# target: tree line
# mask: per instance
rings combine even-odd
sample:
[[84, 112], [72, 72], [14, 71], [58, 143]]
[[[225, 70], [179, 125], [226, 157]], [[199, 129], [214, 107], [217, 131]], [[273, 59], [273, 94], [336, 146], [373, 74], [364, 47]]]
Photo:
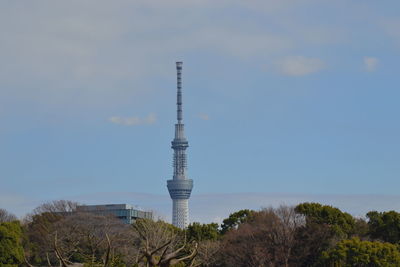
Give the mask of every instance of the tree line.
[[214, 223], [207, 224], [191, 223], [186, 230], [179, 229], [161, 220], [138, 219], [133, 225], [128, 225], [113, 217], [76, 212], [76, 202], [61, 200], [43, 204], [35, 209], [21, 221], [5, 210], [0, 209], [0, 266], [53, 266], [70, 267], [74, 266], [93, 267], [123, 267], [132, 266], [165, 267], [206, 266], [210, 267], [299, 266], [400, 266], [400, 213], [394, 211], [382, 212], [372, 211], [367, 213], [365, 218], [356, 218], [334, 207], [315, 203], [303, 203], [296, 206], [283, 206], [258, 210], [241, 210], [233, 213], [220, 224]]

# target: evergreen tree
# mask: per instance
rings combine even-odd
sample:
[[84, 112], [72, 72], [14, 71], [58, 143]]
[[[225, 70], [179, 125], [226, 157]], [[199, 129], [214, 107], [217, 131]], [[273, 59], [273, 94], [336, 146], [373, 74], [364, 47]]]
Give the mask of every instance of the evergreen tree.
[[0, 223], [0, 266], [17, 266], [23, 262], [23, 249], [21, 241], [22, 237], [22, 232], [20, 224], [17, 220], [12, 222], [8, 222]]
[[389, 243], [365, 241], [362, 241], [358, 238], [354, 238], [349, 240], [344, 240], [338, 243], [334, 248], [322, 253], [321, 262], [321, 266], [341, 266], [345, 267], [360, 266], [380, 266], [393, 267], [400, 266], [400, 254], [398, 246]]

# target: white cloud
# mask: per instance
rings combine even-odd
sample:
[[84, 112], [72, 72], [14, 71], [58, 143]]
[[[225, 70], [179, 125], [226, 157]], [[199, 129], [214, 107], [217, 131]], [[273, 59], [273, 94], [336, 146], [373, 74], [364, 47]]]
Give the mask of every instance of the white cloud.
[[155, 114], [151, 113], [149, 115], [143, 118], [137, 117], [139, 116], [127, 117], [114, 116], [108, 119], [112, 123], [128, 126], [145, 125], [150, 125], [155, 123], [156, 122], [156, 118]]
[[210, 119], [208, 114], [202, 113], [200, 113], [199, 116], [200, 119], [205, 120], [209, 120]]
[[302, 56], [297, 56], [293, 57], [287, 57], [283, 59], [276, 62], [276, 67], [278, 71], [282, 74], [290, 76], [303, 76], [318, 72], [325, 68], [325, 63], [321, 59], [317, 58], [309, 58]]
[[[269, 56], [286, 51], [305, 43], [294, 39], [303, 37], [291, 33], [305, 32], [305, 29], [298, 30], [298, 23], [284, 26], [285, 31], [278, 31], [275, 27], [266, 25], [256, 20], [238, 20], [235, 15], [227, 13], [225, 19], [221, 20], [219, 16], [213, 16], [215, 7], [223, 12], [227, 6], [243, 7], [242, 1], [190, 1], [129, 1], [122, 1], [117, 4], [102, 0], [97, 0], [58, 2], [39, 0], [33, 4], [25, 6], [12, 2], [0, 3], [0, 29], [2, 33], [0, 55], [3, 64], [0, 68], [0, 80], [6, 80], [12, 83], [27, 81], [40, 80], [45, 84], [50, 80], [56, 83], [48, 86], [49, 90], [59, 89], [62, 83], [67, 91], [86, 82], [85, 87], [96, 91], [103, 88], [116, 90], [112, 85], [122, 80], [134, 80], [150, 75], [159, 75], [165, 64], [175, 57], [190, 52], [217, 52], [239, 59], [264, 59]], [[278, 11], [295, 6], [292, 1], [266, 1], [253, 1], [250, 12], [262, 9], [271, 11], [274, 6]], [[290, 18], [277, 14], [270, 15], [271, 25], [282, 25]], [[137, 86], [135, 90], [145, 90], [144, 86]], [[73, 82], [75, 86], [69, 86]]]
[[373, 57], [364, 57], [364, 69], [369, 72], [372, 72], [376, 70], [378, 65], [379, 60], [377, 58]]
[[[298, 51], [324, 47], [337, 41], [338, 36], [342, 35], [343, 28], [334, 23], [322, 24], [309, 23], [309, 16], [303, 12], [308, 6], [312, 7], [319, 1], [313, 0], [296, 1], [290, 0], [257, 0], [253, 1], [225, 0], [218, 1], [206, 0], [137, 1], [123, 0], [116, 3], [104, 0], [80, 0], [60, 1], [38, 0], [25, 6], [16, 1], [0, 1], [0, 57], [2, 61], [0, 65], [0, 102], [7, 103], [7, 99], [28, 99], [33, 102], [40, 103], [45, 111], [49, 107], [60, 107], [60, 114], [72, 106], [80, 108], [94, 107], [102, 110], [110, 106], [119, 106], [129, 100], [139, 102], [152, 90], [163, 90], [158, 86], [153, 86], [148, 81], [150, 77], [161, 79], [174, 76], [174, 71], [171, 66], [176, 58], [190, 58], [192, 64], [206, 64], [215, 60], [219, 65], [228, 64], [248, 64], [249, 68]], [[313, 71], [311, 69], [295, 69], [283, 61], [282, 71], [289, 75], [304, 75]], [[302, 11], [293, 16], [298, 7], [302, 7]]]

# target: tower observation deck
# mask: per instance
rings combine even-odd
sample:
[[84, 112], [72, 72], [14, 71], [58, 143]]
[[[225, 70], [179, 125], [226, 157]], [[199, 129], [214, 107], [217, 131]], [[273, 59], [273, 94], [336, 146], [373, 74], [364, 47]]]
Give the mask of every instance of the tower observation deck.
[[167, 187], [173, 203], [172, 214], [172, 223], [173, 225], [182, 229], [187, 227], [189, 223], [189, 212], [188, 201], [190, 197], [193, 186], [193, 180], [187, 178], [187, 168], [186, 149], [188, 146], [188, 142], [185, 137], [184, 132], [182, 101], [182, 81], [181, 77], [182, 69], [182, 62], [176, 62], [177, 76], [177, 124], [175, 124], [175, 137], [171, 143], [171, 146], [174, 151], [173, 158], [173, 179], [167, 181]]

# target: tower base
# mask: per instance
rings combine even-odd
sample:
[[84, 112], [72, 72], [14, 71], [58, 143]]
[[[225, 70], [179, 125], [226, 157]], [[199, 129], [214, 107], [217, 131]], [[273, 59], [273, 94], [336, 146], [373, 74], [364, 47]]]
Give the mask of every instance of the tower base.
[[188, 203], [188, 199], [173, 199], [173, 209], [172, 224], [177, 227], [182, 229], [186, 228], [189, 224], [189, 214]]

